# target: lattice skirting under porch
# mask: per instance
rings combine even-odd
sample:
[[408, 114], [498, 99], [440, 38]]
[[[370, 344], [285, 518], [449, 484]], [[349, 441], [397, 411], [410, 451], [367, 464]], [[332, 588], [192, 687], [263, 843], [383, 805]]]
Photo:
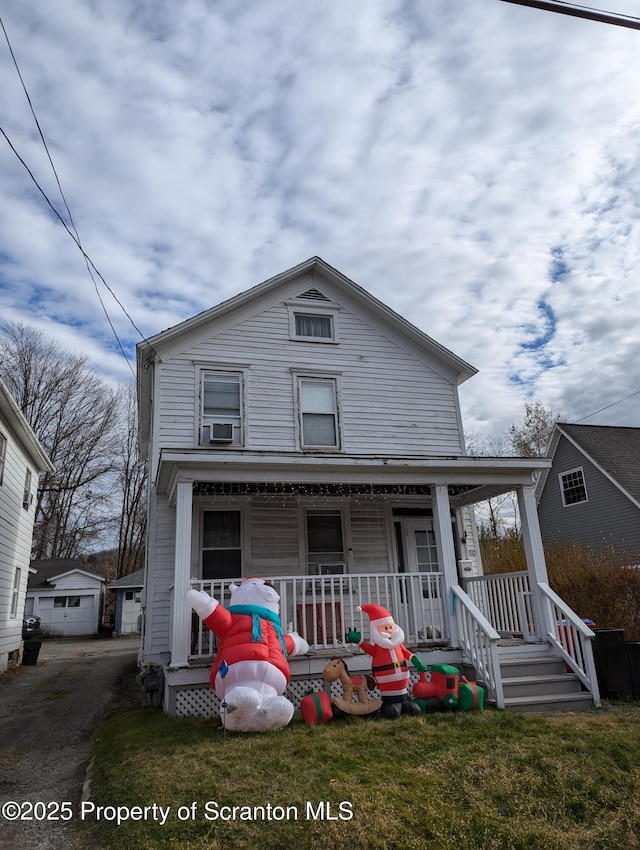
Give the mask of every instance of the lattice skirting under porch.
[[[195, 686], [176, 689], [175, 696], [175, 715], [179, 717], [212, 717], [220, 714], [220, 700], [208, 686]], [[307, 678], [292, 679], [286, 691], [286, 696], [294, 704], [295, 710], [299, 711], [300, 701], [311, 690], [321, 691], [325, 689], [325, 682], [320, 678]], [[335, 697], [341, 695], [341, 686], [337, 683], [333, 683], [330, 687], [330, 696]], [[411, 686], [418, 680], [418, 673], [411, 671]], [[372, 698], [379, 697], [377, 688], [369, 692]]]

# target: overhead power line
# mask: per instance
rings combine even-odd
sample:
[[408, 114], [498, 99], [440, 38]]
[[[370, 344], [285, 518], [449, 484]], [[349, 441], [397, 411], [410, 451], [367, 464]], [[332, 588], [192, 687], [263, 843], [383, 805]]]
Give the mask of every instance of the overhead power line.
[[599, 409], [583, 417], [575, 422], [574, 424], [578, 424], [581, 422], [615, 406], [631, 398], [640, 394], [640, 390], [638, 390]]
[[640, 30], [640, 18], [565, 2], [561, 0], [523, 0], [503, 0], [501, 1], [514, 4], [581, 18], [603, 23]]
[[0, 26], [3, 32], [18, 76], [24, 92], [54, 175], [60, 194], [69, 218], [69, 224], [65, 221], [38, 182], [25, 161], [20, 155], [2, 127], [0, 127], [0, 132], [4, 137], [13, 152], [26, 170], [32, 180], [55, 215], [59, 220], [82, 254], [101, 306], [114, 336], [132, 374], [136, 377], [126, 353], [102, 298], [94, 272], [116, 302], [141, 338], [146, 341], [146, 338], [84, 249], [69, 206], [62, 188], [59, 177], [21, 72], [6, 29], [3, 21], [0, 15]]

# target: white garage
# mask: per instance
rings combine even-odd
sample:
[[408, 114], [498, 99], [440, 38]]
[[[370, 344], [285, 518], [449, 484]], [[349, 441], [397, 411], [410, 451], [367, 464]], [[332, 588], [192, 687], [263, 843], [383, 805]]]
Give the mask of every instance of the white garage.
[[69, 559], [31, 561], [31, 565], [35, 572], [30, 575], [27, 593], [27, 611], [41, 618], [41, 627], [44, 633], [54, 636], [73, 636], [97, 634], [102, 610], [105, 581], [104, 577], [85, 569], [79, 562]]

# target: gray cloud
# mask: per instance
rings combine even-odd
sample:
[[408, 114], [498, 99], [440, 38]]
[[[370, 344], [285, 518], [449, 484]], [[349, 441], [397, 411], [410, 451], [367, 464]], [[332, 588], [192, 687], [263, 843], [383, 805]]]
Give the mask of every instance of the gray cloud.
[[[489, 0], [433, 0], [428, 4], [355, 0], [340, 4], [275, 0], [267, 4], [143, 2], [60, 0], [54, 8], [8, 0], [2, 14], [87, 251], [145, 334], [155, 333], [317, 253], [481, 370], [461, 391], [465, 420], [470, 430], [498, 433], [520, 416], [524, 400], [535, 399], [575, 419], [640, 388], [640, 367], [633, 327], [640, 305], [638, 283], [640, 176], [637, 160], [640, 120], [633, 92], [639, 69], [638, 33]], [[58, 338], [90, 352], [108, 375], [125, 381], [131, 376], [115, 346], [81, 256], [44, 204], [13, 154], [3, 145], [0, 155], [0, 234], [0, 310], [3, 317], [32, 322]], [[0, 122], [53, 200], [57, 191], [7, 50], [0, 48], [0, 72], [7, 83]], [[631, 400], [595, 421], [637, 425], [638, 400]], [[101, 290], [119, 333], [131, 348], [137, 336], [110, 296]]]

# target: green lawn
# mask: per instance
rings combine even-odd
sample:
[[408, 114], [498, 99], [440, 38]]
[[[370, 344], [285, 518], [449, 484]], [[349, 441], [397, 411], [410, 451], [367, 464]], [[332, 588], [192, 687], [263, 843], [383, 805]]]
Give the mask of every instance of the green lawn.
[[[157, 710], [140, 710], [124, 705], [103, 724], [96, 737], [92, 803], [107, 809], [88, 811], [80, 827], [80, 846], [97, 850], [155, 850], [159, 848], [214, 850], [218, 848], [371, 850], [495, 848], [609, 850], [640, 848], [640, 708], [636, 703], [569, 715], [522, 715], [500, 712], [430, 714], [416, 718], [334, 721], [322, 727], [307, 726], [297, 716], [284, 731], [251, 735], [225, 733], [216, 722], [170, 719]], [[110, 821], [118, 808], [142, 820]]]

